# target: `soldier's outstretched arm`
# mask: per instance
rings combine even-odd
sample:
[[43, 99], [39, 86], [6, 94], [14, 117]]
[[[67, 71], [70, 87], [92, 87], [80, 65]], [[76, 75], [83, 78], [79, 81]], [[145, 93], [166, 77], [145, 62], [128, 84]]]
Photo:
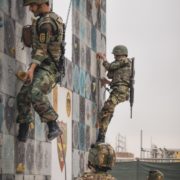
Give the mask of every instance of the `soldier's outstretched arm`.
[[99, 60], [103, 61], [103, 65], [106, 70], [108, 71], [109, 69], [110, 63], [108, 62], [105, 54], [98, 52], [96, 55], [97, 60], [101, 61]]
[[103, 63], [104, 66], [107, 66], [108, 70], [111, 71], [118, 69], [121, 67], [128, 66], [130, 66], [129, 60], [126, 58], [125, 58], [120, 61], [114, 61], [114, 62], [110, 64], [105, 61]]

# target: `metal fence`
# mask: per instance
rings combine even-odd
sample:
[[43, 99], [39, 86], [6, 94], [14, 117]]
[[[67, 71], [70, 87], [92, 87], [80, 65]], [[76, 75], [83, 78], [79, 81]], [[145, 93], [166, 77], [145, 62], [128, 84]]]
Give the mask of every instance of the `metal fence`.
[[138, 159], [134, 161], [123, 161], [117, 162], [114, 168], [112, 169], [111, 174], [119, 180], [147, 180], [147, 178], [149, 171], [154, 170], [159, 170], [164, 174], [165, 180], [180, 180], [180, 159]]

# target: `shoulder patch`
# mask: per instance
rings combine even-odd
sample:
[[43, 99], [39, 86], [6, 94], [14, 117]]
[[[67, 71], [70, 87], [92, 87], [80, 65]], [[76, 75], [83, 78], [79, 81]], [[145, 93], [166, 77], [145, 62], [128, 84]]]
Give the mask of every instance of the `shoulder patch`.
[[39, 38], [40, 43], [45, 43], [47, 38], [46, 35], [48, 34], [44, 33], [40, 33]]

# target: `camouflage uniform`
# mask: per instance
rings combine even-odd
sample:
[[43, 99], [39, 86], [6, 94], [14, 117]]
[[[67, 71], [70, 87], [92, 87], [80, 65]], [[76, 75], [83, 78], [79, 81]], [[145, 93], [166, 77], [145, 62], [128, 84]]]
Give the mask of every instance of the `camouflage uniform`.
[[119, 48], [125, 47], [121, 45], [122, 46], [116, 46], [113, 51], [114, 56], [115, 55], [126, 55], [117, 59], [111, 63], [110, 63], [106, 61], [103, 62], [103, 65], [108, 72], [107, 77], [112, 80], [110, 84], [111, 91], [109, 97], [104, 104], [99, 116], [99, 133], [97, 141], [104, 142], [105, 135], [109, 124], [113, 115], [116, 104], [117, 105], [129, 99], [129, 87], [131, 71], [131, 60], [125, 56], [128, 56], [127, 49], [120, 51], [121, 52], [115, 51]]
[[[62, 40], [63, 28], [63, 23], [61, 18], [53, 12], [42, 14], [36, 19], [38, 20], [33, 20], [32, 27], [32, 51], [31, 55], [32, 59], [32, 63], [39, 65], [35, 69], [32, 83], [28, 86], [24, 84], [21, 89], [17, 96], [17, 107], [18, 111], [17, 122], [21, 124], [28, 124], [34, 120], [32, 114], [31, 105], [33, 106], [34, 110], [38, 113], [40, 117], [42, 122], [47, 122], [54, 121], [58, 118], [58, 114], [56, 113], [48, 99], [47, 95], [51, 92], [53, 86], [56, 82], [56, 78], [58, 77], [58, 72], [56, 67], [55, 62], [58, 61], [61, 54], [60, 45]], [[27, 0], [24, 5], [30, 5], [31, 0]], [[40, 4], [48, 1], [46, 0], [36, 1]], [[54, 61], [50, 58], [48, 51], [52, 54]], [[34, 0], [32, 0], [32, 3], [37, 2]]]
[[117, 180], [110, 174], [106, 172], [109, 170], [111, 170], [115, 163], [115, 152], [111, 145], [103, 143], [99, 143], [99, 144], [92, 145], [92, 146], [89, 152], [88, 161], [88, 165], [92, 172], [86, 172], [77, 180]]
[[149, 171], [149, 175], [147, 179], [150, 180], [164, 180], [164, 176], [162, 172], [158, 170], [152, 170], [154, 171]]
[[78, 180], [116, 180], [116, 178], [114, 178], [111, 174], [103, 172], [94, 172], [96, 173], [91, 172], [87, 172], [83, 174]]

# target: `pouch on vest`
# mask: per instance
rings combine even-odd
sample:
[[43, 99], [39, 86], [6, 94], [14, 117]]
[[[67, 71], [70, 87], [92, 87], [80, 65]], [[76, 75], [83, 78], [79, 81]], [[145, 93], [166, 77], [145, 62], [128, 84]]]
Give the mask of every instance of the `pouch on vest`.
[[25, 46], [30, 47], [32, 47], [32, 25], [27, 25], [23, 27], [22, 32], [22, 40]]

